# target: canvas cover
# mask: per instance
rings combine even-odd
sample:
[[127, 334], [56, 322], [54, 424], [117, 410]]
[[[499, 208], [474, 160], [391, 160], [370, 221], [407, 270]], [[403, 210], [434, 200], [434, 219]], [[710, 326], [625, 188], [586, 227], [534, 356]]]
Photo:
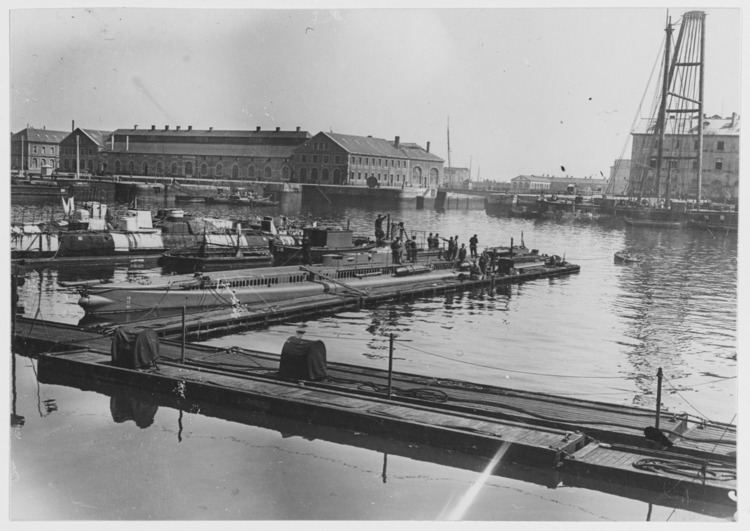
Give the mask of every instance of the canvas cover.
[[121, 326], [115, 330], [112, 340], [112, 364], [121, 367], [135, 369], [146, 369], [155, 367], [159, 356], [159, 340], [154, 330], [127, 326]]
[[326, 349], [322, 341], [307, 340], [296, 337], [291, 337], [283, 344], [279, 369], [279, 376], [283, 378], [302, 380], [320, 380], [327, 378]]

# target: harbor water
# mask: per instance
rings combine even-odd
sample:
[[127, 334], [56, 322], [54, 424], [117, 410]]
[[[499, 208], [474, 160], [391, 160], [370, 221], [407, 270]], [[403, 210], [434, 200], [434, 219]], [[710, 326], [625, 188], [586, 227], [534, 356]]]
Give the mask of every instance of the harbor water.
[[[387, 370], [390, 333], [395, 335], [393, 370], [654, 409], [658, 368], [664, 370], [663, 410], [726, 422], [737, 422], [737, 234], [539, 221], [492, 217], [479, 210], [423, 210], [282, 203], [280, 207], [252, 212], [316, 219], [319, 225], [349, 226], [357, 233], [372, 234], [376, 214], [385, 213], [411, 231], [437, 232], [444, 238], [457, 235], [464, 244], [476, 233], [480, 247], [522, 242], [543, 253], [560, 255], [582, 267], [578, 274], [488, 290], [478, 290], [400, 302], [211, 339], [205, 344], [280, 353], [284, 341], [301, 328], [306, 338], [323, 340], [329, 360]], [[427, 447], [278, 419], [272, 422], [234, 414], [203, 414], [200, 410], [178, 411], [141, 397], [129, 415], [116, 414], [119, 395], [38, 383], [34, 359], [14, 356], [14, 411], [26, 421], [11, 431], [11, 518], [19, 520], [164, 519], [305, 520], [338, 519], [428, 520], [445, 519], [525, 521], [529, 520], [680, 521], [717, 520], [717, 516], [548, 481], [543, 471], [519, 469], [506, 475], [481, 475], [482, 463], [467, 468], [461, 459]], [[26, 316], [75, 324], [83, 317], [74, 290], [58, 286], [58, 274], [70, 278], [87, 272], [46, 269], [29, 272], [19, 292]], [[138, 262], [88, 273], [91, 279], [160, 274], [159, 269]], [[247, 207], [201, 207], [203, 213], [247, 217]], [[638, 264], [616, 264], [612, 254], [622, 249], [643, 257]]]

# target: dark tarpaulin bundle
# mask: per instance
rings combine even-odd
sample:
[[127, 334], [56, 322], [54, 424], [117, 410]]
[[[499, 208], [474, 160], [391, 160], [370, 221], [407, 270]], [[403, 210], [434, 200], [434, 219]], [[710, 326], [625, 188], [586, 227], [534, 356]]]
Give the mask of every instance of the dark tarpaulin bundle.
[[147, 369], [156, 367], [156, 363], [159, 358], [159, 340], [154, 330], [129, 326], [121, 326], [115, 330], [112, 340], [112, 364], [121, 367], [135, 369]]
[[327, 378], [326, 353], [326, 349], [324, 343], [318, 340], [314, 341], [301, 339], [297, 337], [289, 337], [282, 347], [281, 358], [279, 368], [279, 376], [283, 378], [309, 380], [318, 380]]

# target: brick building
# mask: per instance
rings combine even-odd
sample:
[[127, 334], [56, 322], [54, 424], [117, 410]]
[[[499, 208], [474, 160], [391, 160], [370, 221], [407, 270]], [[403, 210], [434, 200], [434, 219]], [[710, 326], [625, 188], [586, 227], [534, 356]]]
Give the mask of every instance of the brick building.
[[[662, 156], [663, 160], [658, 192], [656, 188], [656, 175], [658, 148], [658, 140], [652, 124], [646, 123], [640, 130], [632, 133], [632, 149], [629, 194], [636, 196], [654, 196], [665, 197], [668, 183], [670, 198], [696, 199], [698, 195], [698, 137], [698, 125], [694, 119], [684, 134], [665, 134]], [[740, 137], [740, 117], [734, 112], [731, 117], [723, 118], [717, 115], [704, 118], [703, 127], [702, 198], [720, 201], [731, 201], [738, 199]]]
[[33, 175], [49, 174], [59, 166], [60, 148], [61, 141], [69, 134], [65, 131], [46, 130], [46, 127], [40, 129], [28, 127], [11, 135], [11, 170], [15, 172], [24, 171], [28, 174]]
[[297, 127], [295, 131], [263, 130], [258, 127], [255, 131], [241, 130], [194, 130], [191, 125], [184, 129], [179, 126], [172, 129], [168, 126], [158, 130], [153, 124], [150, 129], [118, 129], [107, 139], [105, 148], [100, 152], [100, 160], [103, 173], [120, 175], [163, 176], [208, 179], [232, 179], [261, 181], [288, 181], [291, 177], [291, 157], [293, 150], [309, 138], [309, 134]]
[[295, 149], [293, 156], [294, 180], [301, 183], [340, 184], [367, 187], [413, 187], [436, 188], [441, 184], [443, 169], [443, 159], [431, 153], [429, 141], [426, 149], [414, 143], [402, 143], [397, 135], [393, 141], [367, 136], [360, 136], [320, 132]]
[[107, 143], [111, 138], [112, 132], [88, 129], [76, 128], [73, 132], [67, 135], [60, 144], [60, 161], [59, 170], [66, 173], [104, 174], [106, 169], [100, 154], [106, 149]]

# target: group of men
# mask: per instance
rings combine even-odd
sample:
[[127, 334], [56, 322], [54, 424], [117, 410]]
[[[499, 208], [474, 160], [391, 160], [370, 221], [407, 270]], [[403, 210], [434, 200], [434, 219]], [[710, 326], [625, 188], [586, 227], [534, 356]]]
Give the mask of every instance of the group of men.
[[413, 263], [417, 261], [417, 245], [416, 236], [412, 236], [412, 238], [405, 237], [403, 243], [401, 237], [396, 237], [391, 244], [392, 258], [394, 264], [402, 264], [402, 255], [405, 250], [406, 254], [406, 260]]

